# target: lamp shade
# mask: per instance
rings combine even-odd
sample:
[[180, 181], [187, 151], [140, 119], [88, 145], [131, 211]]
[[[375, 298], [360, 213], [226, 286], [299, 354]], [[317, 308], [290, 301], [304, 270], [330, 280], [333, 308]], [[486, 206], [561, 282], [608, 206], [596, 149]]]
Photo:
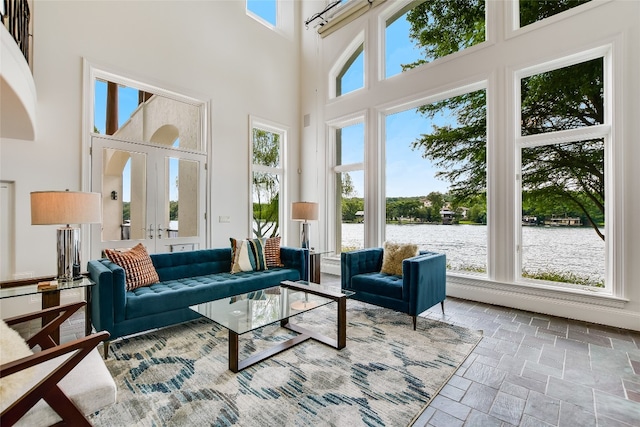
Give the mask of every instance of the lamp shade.
[[311, 220], [318, 220], [318, 204], [314, 202], [292, 202], [292, 220], [300, 220], [304, 221]]
[[89, 192], [53, 191], [31, 192], [31, 221], [32, 225], [49, 225], [97, 223], [101, 223], [101, 194]]

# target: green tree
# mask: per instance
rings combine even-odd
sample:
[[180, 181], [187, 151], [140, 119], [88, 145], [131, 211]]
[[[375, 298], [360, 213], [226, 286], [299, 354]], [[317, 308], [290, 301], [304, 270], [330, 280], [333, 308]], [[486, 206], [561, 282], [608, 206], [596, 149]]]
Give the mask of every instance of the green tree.
[[[443, 111], [456, 118], [457, 125], [435, 126], [430, 134], [421, 135], [411, 146], [422, 152], [423, 157], [431, 160], [438, 169], [437, 176], [450, 182], [450, 194], [454, 201], [461, 202], [486, 191], [486, 95], [484, 89], [423, 106], [417, 111], [431, 120]], [[533, 200], [548, 199], [563, 200], [582, 214], [600, 237], [604, 239], [595, 219], [604, 215], [604, 170], [602, 141], [594, 140], [568, 144], [548, 145], [522, 150], [522, 180], [523, 194]], [[522, 80], [522, 135], [550, 132], [602, 123], [603, 109], [602, 59], [599, 59], [532, 76]], [[484, 1], [478, 0], [450, 1], [425, 1], [406, 14], [411, 27], [410, 34], [414, 41], [425, 50], [425, 59], [404, 66], [405, 70], [413, 68], [426, 61], [442, 57], [484, 40]], [[575, 6], [581, 2], [567, 0], [552, 1], [521, 1], [521, 23], [532, 22]]]

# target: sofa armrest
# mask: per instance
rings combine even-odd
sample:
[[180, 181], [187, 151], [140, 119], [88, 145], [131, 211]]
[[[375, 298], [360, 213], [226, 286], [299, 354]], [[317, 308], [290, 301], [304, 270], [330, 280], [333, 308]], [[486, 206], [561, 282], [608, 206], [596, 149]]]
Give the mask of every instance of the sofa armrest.
[[383, 254], [383, 248], [368, 248], [346, 252], [341, 252], [341, 284], [342, 289], [351, 289], [351, 279], [356, 275], [366, 273], [379, 272], [382, 266]]
[[282, 262], [286, 268], [295, 269], [299, 271], [300, 275], [300, 279], [306, 277], [305, 272], [305, 250], [301, 248], [296, 248], [292, 247], [282, 246], [280, 249], [280, 257]]
[[91, 313], [92, 323], [97, 331], [105, 330], [113, 334], [115, 324], [124, 320], [126, 293], [126, 278], [124, 269], [116, 264], [106, 259], [92, 260], [88, 262], [87, 267], [90, 277], [95, 283], [91, 296]]
[[409, 302], [409, 315], [418, 315], [429, 308], [438, 303], [443, 301], [446, 297], [446, 255], [441, 253], [426, 252], [422, 252], [418, 256], [403, 260], [403, 299]]

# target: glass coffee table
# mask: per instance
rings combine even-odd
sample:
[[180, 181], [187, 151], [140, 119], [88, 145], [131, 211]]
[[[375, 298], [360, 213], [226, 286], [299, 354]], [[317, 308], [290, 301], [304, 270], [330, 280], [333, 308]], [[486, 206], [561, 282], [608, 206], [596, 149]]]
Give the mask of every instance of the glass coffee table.
[[[327, 286], [301, 281], [284, 281], [279, 286], [195, 305], [189, 308], [229, 330], [229, 369], [235, 373], [310, 339], [323, 343], [337, 349], [343, 349], [346, 345], [346, 299], [355, 293], [348, 291], [344, 291], [337, 287]], [[239, 336], [277, 322], [282, 326], [299, 334], [268, 349], [259, 352], [243, 360], [239, 360]], [[289, 319], [297, 315], [328, 304], [337, 301], [337, 338], [335, 339], [310, 330], [299, 325], [290, 323]]]

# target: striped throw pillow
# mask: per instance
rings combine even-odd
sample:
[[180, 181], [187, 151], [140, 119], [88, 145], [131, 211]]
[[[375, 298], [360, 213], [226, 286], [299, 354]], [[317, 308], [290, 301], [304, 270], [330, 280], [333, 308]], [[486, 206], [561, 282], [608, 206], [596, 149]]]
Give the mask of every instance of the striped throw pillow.
[[253, 258], [255, 260], [254, 269], [256, 271], [266, 270], [268, 268], [267, 265], [265, 251], [265, 247], [266, 239], [262, 238], [256, 238], [254, 239], [248, 239], [247, 242], [248, 242], [250, 251], [252, 252]]
[[117, 250], [105, 249], [104, 251], [108, 259], [121, 267], [125, 270], [126, 280], [126, 289], [129, 291], [143, 286], [147, 286], [160, 281], [157, 273], [151, 259], [141, 242], [127, 251], [122, 252]]

